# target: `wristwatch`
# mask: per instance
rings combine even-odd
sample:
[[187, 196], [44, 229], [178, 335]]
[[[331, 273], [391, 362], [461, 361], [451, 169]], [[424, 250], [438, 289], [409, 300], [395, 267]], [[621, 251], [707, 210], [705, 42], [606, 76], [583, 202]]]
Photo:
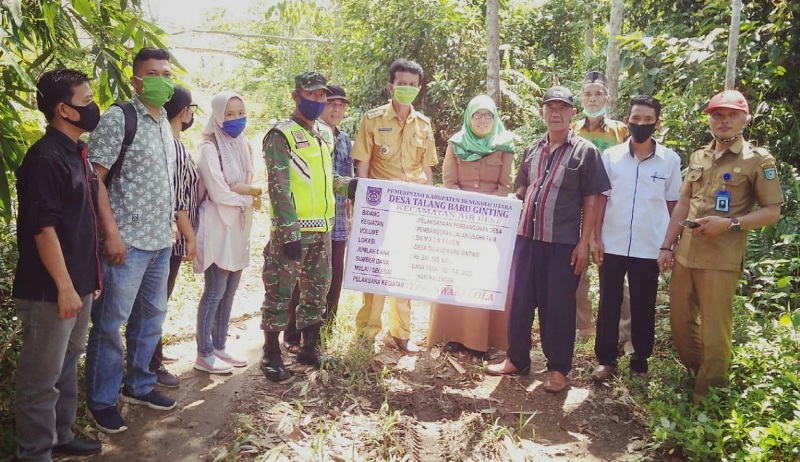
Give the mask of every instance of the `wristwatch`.
[[730, 216], [731, 222], [728, 228], [731, 231], [737, 232], [741, 230], [741, 226], [740, 223], [736, 217], [732, 216], [731, 218]]

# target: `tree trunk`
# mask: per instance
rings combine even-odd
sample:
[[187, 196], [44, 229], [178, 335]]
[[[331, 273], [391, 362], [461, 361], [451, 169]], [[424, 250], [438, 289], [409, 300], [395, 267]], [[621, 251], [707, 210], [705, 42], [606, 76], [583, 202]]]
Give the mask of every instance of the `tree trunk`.
[[740, 26], [740, 20], [742, 4], [741, 0], [732, 0], [732, 14], [728, 45], [728, 51], [726, 67], [725, 90], [735, 89], [736, 73], [736, 66], [738, 54], [738, 42]]
[[585, 38], [584, 61], [587, 65], [589, 61], [590, 61], [594, 54], [594, 49], [593, 51], [594, 43], [594, 29], [593, 7], [591, 1], [587, 6], [587, 22], [585, 32]]
[[621, 35], [624, 9], [624, 0], [611, 0], [611, 6], [609, 32], [609, 37], [607, 51], [607, 61], [606, 74], [608, 81], [610, 99], [608, 105], [608, 112], [614, 118], [617, 114], [619, 86], [620, 62], [620, 52], [618, 35]]
[[487, 93], [495, 102], [499, 108], [501, 102], [500, 81], [500, 59], [499, 14], [499, 0], [486, 0], [486, 7], [487, 35]]

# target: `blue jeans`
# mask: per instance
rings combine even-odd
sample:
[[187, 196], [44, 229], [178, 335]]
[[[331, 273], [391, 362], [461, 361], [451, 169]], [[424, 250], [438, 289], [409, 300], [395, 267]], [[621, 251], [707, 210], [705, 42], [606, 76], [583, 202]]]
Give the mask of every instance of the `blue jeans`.
[[[89, 409], [98, 410], [115, 406], [119, 395], [120, 384], [124, 383], [128, 392], [135, 396], [147, 395], [154, 387], [157, 375], [149, 370], [149, 364], [160, 337], [162, 324], [165, 318], [167, 306], [167, 281], [171, 248], [149, 251], [128, 247], [125, 262], [121, 265], [112, 265], [104, 258], [102, 263], [103, 292], [93, 305], [91, 318], [93, 323], [89, 335], [86, 359], [86, 379], [87, 402]], [[123, 367], [123, 345], [120, 330], [127, 323], [125, 331], [127, 354], [125, 358], [127, 370]]]
[[204, 290], [198, 306], [197, 327], [196, 332], [197, 350], [199, 357], [207, 357], [212, 355], [214, 349], [223, 350], [226, 343], [229, 321], [235, 293], [240, 281], [242, 270], [236, 271], [230, 271], [219, 268], [215, 263], [204, 271], [205, 282]]

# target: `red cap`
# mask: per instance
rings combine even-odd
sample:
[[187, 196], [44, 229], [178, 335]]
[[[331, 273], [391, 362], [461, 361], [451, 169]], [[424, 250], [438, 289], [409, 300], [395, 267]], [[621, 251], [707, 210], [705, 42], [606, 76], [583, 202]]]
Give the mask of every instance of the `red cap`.
[[748, 102], [740, 92], [735, 90], [725, 90], [716, 95], [709, 101], [708, 106], [703, 112], [707, 114], [718, 108], [727, 108], [744, 111], [748, 115], [750, 112]]

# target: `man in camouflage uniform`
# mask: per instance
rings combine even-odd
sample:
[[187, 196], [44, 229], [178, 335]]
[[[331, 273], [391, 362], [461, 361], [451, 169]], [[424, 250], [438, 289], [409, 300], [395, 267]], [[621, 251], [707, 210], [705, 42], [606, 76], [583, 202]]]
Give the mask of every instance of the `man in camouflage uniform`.
[[303, 342], [297, 357], [297, 362], [319, 368], [322, 363], [322, 355], [319, 345], [320, 328], [326, 306], [326, 297], [331, 281], [331, 233], [335, 211], [334, 191], [353, 197], [357, 183], [353, 179], [335, 174], [332, 167], [333, 133], [329, 126], [318, 120], [326, 104], [328, 92], [327, 79], [317, 72], [306, 72], [295, 77], [295, 90], [291, 93], [296, 106], [290, 118], [276, 124], [264, 138], [263, 151], [268, 175], [270, 205], [269, 209], [272, 225], [270, 240], [264, 250], [264, 264], [262, 276], [265, 287], [265, 296], [262, 308], [262, 328], [265, 332], [264, 353], [261, 362], [261, 370], [267, 378], [273, 381], [287, 380], [291, 375], [282, 362], [279, 339], [280, 332], [286, 329], [288, 320], [288, 308], [295, 283], [300, 286], [300, 301], [296, 311], [296, 326], [302, 332]]

